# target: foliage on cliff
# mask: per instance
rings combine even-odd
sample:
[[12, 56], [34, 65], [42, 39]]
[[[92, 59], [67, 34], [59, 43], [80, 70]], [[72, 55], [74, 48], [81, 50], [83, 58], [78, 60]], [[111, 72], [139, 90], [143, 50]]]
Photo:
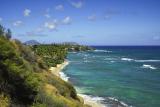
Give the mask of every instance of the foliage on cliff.
[[[6, 34], [5, 30], [0, 28], [0, 107], [82, 107], [86, 106], [81, 102], [77, 96], [76, 92], [72, 85], [69, 83], [64, 81], [58, 77], [52, 74], [48, 71], [48, 65], [43, 60], [43, 55], [39, 54], [37, 56], [36, 52], [33, 52], [31, 48], [31, 47], [23, 45], [20, 41], [16, 40], [10, 40], [11, 36], [6, 35]], [[66, 56], [66, 52], [65, 50], [55, 46], [57, 50], [54, 55], [52, 56], [57, 55], [56, 57], [60, 55], [58, 52], [63, 53], [61, 57], [60, 57], [62, 61]], [[47, 49], [46, 48], [46, 53], [50, 51], [53, 51], [49, 49]], [[57, 60], [56, 58], [55, 61]]]

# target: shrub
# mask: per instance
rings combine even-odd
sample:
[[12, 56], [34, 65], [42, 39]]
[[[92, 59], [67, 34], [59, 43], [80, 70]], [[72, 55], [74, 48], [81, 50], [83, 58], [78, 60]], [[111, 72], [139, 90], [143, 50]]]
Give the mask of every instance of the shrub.
[[10, 105], [10, 98], [3, 93], [1, 93], [0, 96], [0, 107], [9, 107]]

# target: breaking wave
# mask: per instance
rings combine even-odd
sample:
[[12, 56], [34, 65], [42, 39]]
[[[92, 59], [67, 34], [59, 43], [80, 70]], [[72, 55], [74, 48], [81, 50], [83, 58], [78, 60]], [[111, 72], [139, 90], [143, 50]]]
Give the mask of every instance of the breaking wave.
[[69, 77], [68, 78], [66, 74], [63, 73], [65, 72], [59, 72], [60, 76], [61, 79], [65, 81], [68, 81]]
[[133, 107], [127, 104], [122, 101], [120, 101], [117, 99], [113, 97], [108, 97], [106, 98], [110, 100], [115, 102], [113, 103], [118, 103], [118, 107], [122, 107], [120, 106], [125, 107]]
[[104, 52], [109, 53], [113, 51], [103, 50], [94, 50], [94, 52]]
[[133, 61], [135, 59], [127, 58], [121, 58], [121, 60], [126, 61]]
[[143, 64], [142, 68], [146, 68], [153, 69], [157, 69], [157, 68], [151, 65]]
[[88, 104], [87, 103], [91, 104], [92, 105], [90, 106], [95, 105], [98, 107], [108, 107], [102, 103], [105, 99], [102, 97], [95, 96], [82, 94], [77, 94], [80, 96], [84, 99], [84, 103]]
[[152, 60], [135, 60], [135, 62], [160, 62], [160, 60], [154, 60], [150, 59]]
[[160, 62], [160, 60], [152, 60], [154, 59], [142, 60], [133, 59], [131, 58], [124, 57], [120, 59], [124, 61], [129, 61], [142, 62]]

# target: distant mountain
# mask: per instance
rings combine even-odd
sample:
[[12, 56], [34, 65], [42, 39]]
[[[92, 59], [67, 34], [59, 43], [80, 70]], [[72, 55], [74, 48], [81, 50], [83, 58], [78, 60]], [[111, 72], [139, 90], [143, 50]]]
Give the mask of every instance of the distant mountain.
[[34, 40], [30, 40], [23, 43], [26, 45], [39, 45], [40, 43], [38, 41]]

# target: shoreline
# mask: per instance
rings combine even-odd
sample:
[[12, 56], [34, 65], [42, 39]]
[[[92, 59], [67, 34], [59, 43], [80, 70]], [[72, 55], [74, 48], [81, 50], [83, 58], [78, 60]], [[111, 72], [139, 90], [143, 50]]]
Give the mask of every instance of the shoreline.
[[84, 104], [88, 105], [92, 107], [106, 107], [106, 106], [102, 104], [94, 98], [90, 97], [89, 95], [81, 94], [78, 93], [77, 95], [81, 97], [82, 99], [83, 97], [84, 103]]
[[51, 71], [51, 73], [61, 78], [62, 79], [60, 75], [60, 72], [70, 63], [67, 61], [62, 62], [64, 63], [59, 64], [58, 63], [56, 67], [51, 67], [50, 66], [49, 71]]
[[[60, 74], [65, 67], [69, 64], [69, 61], [65, 60], [62, 64], [57, 64], [57, 66], [55, 67], [50, 67], [49, 70], [51, 73], [57, 76], [62, 79], [62, 80], [67, 81], [67, 79], [65, 79], [60, 75], [62, 74]], [[76, 94], [83, 99], [84, 103], [84, 104], [88, 105], [92, 107], [106, 107], [104, 105], [99, 102], [98, 103], [95, 99], [94, 101], [93, 98], [89, 97], [91, 96], [81, 94], [79, 93]]]

